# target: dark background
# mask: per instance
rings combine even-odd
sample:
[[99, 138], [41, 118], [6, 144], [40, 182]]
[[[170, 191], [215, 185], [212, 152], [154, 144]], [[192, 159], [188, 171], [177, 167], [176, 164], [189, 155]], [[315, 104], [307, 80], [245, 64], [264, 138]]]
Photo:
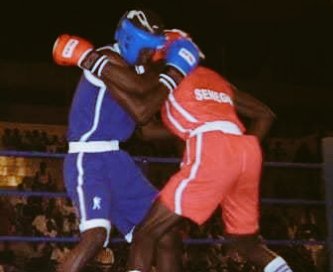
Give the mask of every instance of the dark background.
[[207, 64], [222, 73], [241, 89], [249, 92], [265, 102], [275, 111], [278, 117], [274, 130], [280, 134], [308, 133], [319, 128], [332, 131], [333, 102], [333, 40], [332, 36], [333, 24], [333, 3], [328, 0], [220, 0], [190, 1], [186, 0], [144, 1], [49, 1], [20, 1], [1, 2], [0, 35], [0, 120], [39, 123], [67, 124], [66, 117], [76, 82], [80, 73], [79, 69], [72, 67], [59, 67], [52, 63], [51, 52], [53, 43], [58, 35], [65, 32], [82, 36], [99, 45], [111, 42], [116, 25], [121, 15], [129, 8], [140, 6], [151, 8], [160, 13], [170, 28], [180, 28], [190, 33], [207, 57]]

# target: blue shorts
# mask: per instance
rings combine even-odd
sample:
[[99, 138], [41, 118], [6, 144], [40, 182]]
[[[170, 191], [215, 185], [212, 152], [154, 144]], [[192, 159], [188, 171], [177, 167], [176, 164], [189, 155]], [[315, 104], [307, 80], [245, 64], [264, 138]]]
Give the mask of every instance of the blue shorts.
[[112, 224], [125, 236], [131, 233], [133, 229], [143, 218], [157, 195], [157, 190], [150, 184], [134, 161], [128, 153], [122, 150], [96, 153], [72, 153], [67, 155], [64, 161], [64, 178], [67, 191], [74, 205], [78, 210], [80, 219], [80, 229], [82, 232], [89, 229], [97, 227], [105, 227], [109, 234]]

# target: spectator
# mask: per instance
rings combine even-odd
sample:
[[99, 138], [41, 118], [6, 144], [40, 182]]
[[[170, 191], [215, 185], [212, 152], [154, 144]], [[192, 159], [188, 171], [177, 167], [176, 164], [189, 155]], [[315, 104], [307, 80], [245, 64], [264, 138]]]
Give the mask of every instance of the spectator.
[[21, 143], [22, 150], [32, 150], [31, 146], [32, 138], [32, 131], [30, 130], [25, 130], [22, 135], [21, 142]]
[[12, 232], [12, 228], [14, 221], [14, 210], [12, 206], [9, 201], [5, 198], [7, 197], [0, 196], [0, 216], [1, 220], [0, 229], [0, 235], [10, 235]]
[[53, 153], [57, 152], [58, 147], [60, 146], [60, 142], [58, 136], [55, 134], [54, 133], [51, 137], [51, 138], [48, 143], [48, 146], [46, 148], [48, 152], [52, 152]]
[[46, 214], [38, 214], [34, 219], [32, 222], [32, 227], [33, 225], [34, 229], [35, 236], [46, 236], [48, 232], [47, 225], [47, 219], [45, 215]]
[[70, 250], [66, 245], [62, 244], [54, 245], [53, 243], [52, 247], [52, 251], [50, 259], [51, 259], [51, 262], [53, 262], [53, 265], [56, 266], [61, 262], [63, 261], [66, 256], [70, 251]]
[[315, 157], [310, 150], [308, 145], [306, 141], [302, 141], [302, 142], [296, 151], [294, 162], [315, 162]]
[[22, 138], [21, 138], [22, 136], [18, 128], [14, 128], [12, 137], [12, 141], [14, 148], [14, 149], [21, 150], [22, 150]]
[[39, 165], [39, 169], [35, 174], [35, 180], [33, 185], [33, 189], [37, 190], [46, 191], [51, 191], [53, 188], [53, 183], [51, 175], [49, 171], [48, 170], [47, 164], [45, 161], [41, 161]]
[[279, 140], [275, 142], [274, 141], [274, 145], [270, 151], [270, 158], [271, 158], [275, 161], [286, 161], [287, 155], [287, 153], [283, 146], [283, 142]]
[[13, 138], [13, 130], [9, 128], [5, 128], [4, 130], [4, 134], [2, 136], [2, 143], [5, 149], [10, 150], [15, 150], [15, 144]]
[[67, 141], [65, 136], [64, 135], [61, 137], [60, 138], [57, 145], [56, 152], [60, 153], [64, 153], [68, 151], [68, 146]]
[[43, 146], [43, 151], [47, 151], [47, 147], [49, 144], [49, 140], [50, 142], [48, 134], [44, 131], [41, 131], [40, 138], [41, 146]]

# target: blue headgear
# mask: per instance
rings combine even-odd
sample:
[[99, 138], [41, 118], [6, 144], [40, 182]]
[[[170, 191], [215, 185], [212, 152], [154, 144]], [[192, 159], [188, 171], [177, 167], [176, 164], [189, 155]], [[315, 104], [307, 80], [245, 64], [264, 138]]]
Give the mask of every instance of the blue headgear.
[[128, 19], [125, 19], [120, 22], [115, 34], [115, 39], [119, 46], [121, 56], [123, 57], [128, 64], [133, 65], [137, 63], [140, 52], [143, 49], [158, 49], [162, 47], [165, 43], [165, 39], [164, 35], [157, 35], [141, 29], [137, 27]]

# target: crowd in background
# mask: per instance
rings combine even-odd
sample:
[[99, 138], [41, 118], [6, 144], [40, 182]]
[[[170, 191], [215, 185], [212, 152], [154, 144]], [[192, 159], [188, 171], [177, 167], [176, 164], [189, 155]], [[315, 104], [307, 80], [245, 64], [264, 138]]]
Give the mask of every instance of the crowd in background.
[[[266, 156], [266, 161], [278, 161], [301, 162], [321, 162], [321, 140], [323, 133], [318, 131], [307, 135], [291, 137], [292, 138], [282, 137], [273, 137], [266, 139], [263, 144], [264, 152]], [[4, 128], [1, 138], [0, 145], [2, 149], [9, 150], [32, 151], [52, 152], [63, 153], [67, 151], [67, 143], [65, 135], [49, 134], [47, 131], [35, 129], [31, 130], [22, 130], [18, 128]], [[174, 140], [166, 140], [162, 143], [157, 141], [153, 142], [145, 142], [141, 141], [135, 135], [123, 146], [133, 155], [156, 156], [179, 157], [179, 143]]]
[[31, 151], [50, 152], [54, 152], [61, 153], [67, 151], [67, 144], [66, 139], [64, 134], [60, 137], [56, 134], [50, 134], [45, 131], [36, 129], [30, 130], [21, 130], [17, 128], [5, 128], [1, 137], [1, 144], [3, 149], [10, 150]]
[[[327, 234], [324, 205], [280, 205], [267, 203], [262, 205], [261, 216], [261, 231], [265, 239], [276, 241], [289, 239], [293, 241], [285, 244], [272, 244], [271, 247], [282, 255], [293, 267], [295, 272], [300, 271], [327, 272], [327, 252], [324, 245], [318, 242], [324, 241]], [[79, 237], [78, 224], [74, 210], [69, 200], [65, 198], [55, 198], [0, 196], [0, 235], [62, 237]], [[269, 166], [264, 168], [261, 189], [263, 198], [296, 198], [306, 200], [324, 200], [324, 188], [320, 169], [302, 169], [282, 168]], [[46, 243], [2, 242], [0, 246], [0, 271], [52, 271], [71, 248], [72, 243]], [[226, 247], [220, 243], [210, 245], [185, 243], [183, 256], [184, 272], [199, 271], [209, 272], [242, 271], [254, 272], [259, 271], [242, 259], [237, 252], [227, 252]], [[264, 147], [265, 161], [311, 162], [321, 162], [320, 141], [317, 134], [295, 139], [273, 138], [266, 140]], [[51, 152], [66, 152], [65, 137], [54, 137], [43, 131], [21, 131], [17, 129], [5, 129], [2, 138], [2, 148], [9, 150], [27, 150]], [[167, 141], [157, 144], [141, 142], [135, 136], [123, 147], [135, 156], [149, 156], [178, 157], [182, 149], [182, 145], [175, 141]], [[125, 266], [128, 247], [125, 243], [110, 244], [110, 250], [103, 253], [91, 266], [87, 267], [86, 271], [125, 271]], [[184, 224], [183, 238], [187, 241], [191, 239], [223, 239], [223, 226], [220, 219], [220, 210], [217, 210], [215, 215], [201, 227], [188, 223]], [[55, 191], [60, 187], [55, 184], [64, 182], [55, 179], [47, 170], [48, 166], [45, 161], [41, 161], [34, 176], [23, 180], [17, 189], [24, 191]], [[140, 161], [143, 170], [155, 186], [161, 187], [171, 174], [177, 170], [178, 164], [147, 163]], [[112, 237], [120, 237], [115, 229]], [[300, 240], [310, 242], [304, 245]]]

